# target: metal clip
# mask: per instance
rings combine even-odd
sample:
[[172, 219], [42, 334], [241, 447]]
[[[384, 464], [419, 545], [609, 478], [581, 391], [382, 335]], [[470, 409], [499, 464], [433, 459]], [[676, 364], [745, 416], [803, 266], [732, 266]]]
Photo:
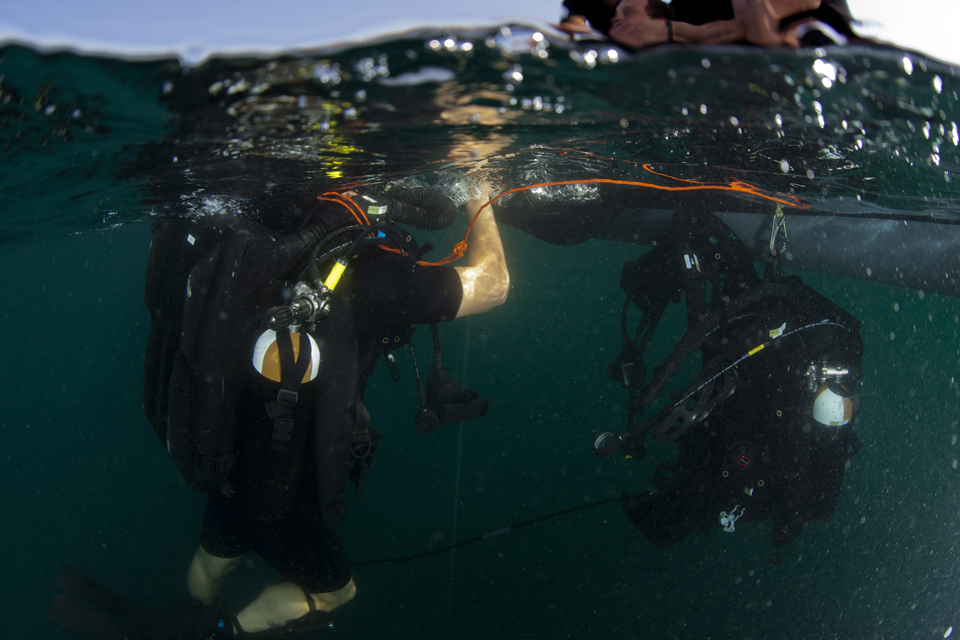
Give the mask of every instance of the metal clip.
[[[725, 532], [735, 532], [735, 524], [740, 517], [742, 517], [745, 512], [745, 508], [741, 509], [742, 506], [738, 504], [729, 513], [724, 511], [720, 511], [720, 524], [722, 525]], [[740, 513], [737, 515], [737, 509], [740, 509]]]
[[[772, 221], [771, 230], [769, 241], [769, 249], [770, 255], [775, 256], [785, 251], [788, 241], [788, 237], [782, 205], [778, 204], [776, 207], [776, 212]], [[776, 246], [778, 241], [783, 241], [779, 251]]]

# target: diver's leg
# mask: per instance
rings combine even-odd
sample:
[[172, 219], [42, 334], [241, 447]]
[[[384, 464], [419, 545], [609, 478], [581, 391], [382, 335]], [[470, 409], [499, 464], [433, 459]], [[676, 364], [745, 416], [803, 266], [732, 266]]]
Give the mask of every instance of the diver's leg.
[[220, 597], [225, 576], [237, 566], [241, 557], [250, 549], [250, 544], [245, 538], [257, 528], [251, 524], [251, 519], [226, 498], [218, 495], [210, 495], [207, 500], [203, 520], [199, 547], [192, 560], [187, 573], [187, 584], [190, 594], [208, 606], [214, 605]]
[[219, 598], [226, 575], [237, 566], [241, 557], [224, 558], [218, 557], [206, 551], [201, 545], [195, 554], [188, 570], [187, 581], [188, 590], [192, 596], [208, 606], [215, 604]]
[[[255, 600], [237, 614], [236, 621], [243, 633], [255, 633], [289, 625], [296, 626], [298, 621], [306, 623], [322, 618], [324, 614], [348, 602], [355, 596], [356, 587], [352, 578], [345, 586], [335, 591], [316, 593], [309, 593], [293, 582], [284, 582], [267, 587]], [[305, 618], [313, 614], [311, 621]], [[307, 600], [308, 594], [312, 602]]]
[[261, 525], [257, 537], [250, 539], [252, 549], [283, 577], [284, 581], [264, 589], [256, 599], [237, 614], [234, 622], [239, 633], [264, 633], [264, 637], [271, 637], [270, 629], [281, 635], [285, 632], [301, 632], [326, 625], [327, 613], [348, 602], [355, 596], [356, 590], [345, 550], [332, 528], [323, 521], [317, 501], [312, 500], [298, 504], [290, 514], [281, 520]]

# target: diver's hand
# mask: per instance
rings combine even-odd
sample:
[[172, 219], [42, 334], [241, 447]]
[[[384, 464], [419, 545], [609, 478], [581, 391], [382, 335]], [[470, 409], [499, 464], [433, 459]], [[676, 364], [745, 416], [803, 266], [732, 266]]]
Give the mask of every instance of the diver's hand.
[[584, 17], [575, 15], [571, 15], [553, 27], [559, 30], [570, 35], [594, 35], [598, 37], [602, 37], [602, 33], [590, 27]]

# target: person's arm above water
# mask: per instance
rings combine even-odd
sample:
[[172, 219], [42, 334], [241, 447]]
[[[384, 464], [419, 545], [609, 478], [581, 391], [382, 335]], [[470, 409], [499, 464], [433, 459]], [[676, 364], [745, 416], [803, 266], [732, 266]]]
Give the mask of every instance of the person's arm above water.
[[622, 0], [617, 6], [608, 36], [614, 41], [625, 46], [637, 49], [671, 42], [697, 44], [715, 44], [735, 42], [742, 39], [745, 34], [742, 24], [737, 20], [719, 20], [700, 25], [696, 25], [674, 20], [666, 20], [659, 16], [653, 17], [648, 10], [647, 0]]
[[[455, 267], [463, 287], [463, 296], [456, 318], [484, 312], [506, 302], [510, 284], [506, 262], [499, 232], [493, 213], [493, 204], [483, 208], [473, 227], [469, 239], [467, 252], [461, 265]], [[490, 200], [486, 190], [482, 190], [479, 198], [467, 202], [467, 211], [471, 218], [476, 214], [478, 209]]]

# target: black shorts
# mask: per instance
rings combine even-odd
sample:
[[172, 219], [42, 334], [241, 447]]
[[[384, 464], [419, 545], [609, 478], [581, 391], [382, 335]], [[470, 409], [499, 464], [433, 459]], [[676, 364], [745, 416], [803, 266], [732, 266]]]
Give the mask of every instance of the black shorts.
[[251, 550], [256, 553], [284, 578], [312, 593], [324, 593], [338, 590], [347, 585], [351, 577], [350, 566], [344, 549], [334, 531], [323, 523], [318, 509], [308, 504], [297, 505], [284, 519], [268, 521], [261, 520], [248, 513], [238, 504], [219, 495], [211, 495], [207, 500], [201, 536], [201, 545], [205, 551], [218, 558], [236, 558]]

